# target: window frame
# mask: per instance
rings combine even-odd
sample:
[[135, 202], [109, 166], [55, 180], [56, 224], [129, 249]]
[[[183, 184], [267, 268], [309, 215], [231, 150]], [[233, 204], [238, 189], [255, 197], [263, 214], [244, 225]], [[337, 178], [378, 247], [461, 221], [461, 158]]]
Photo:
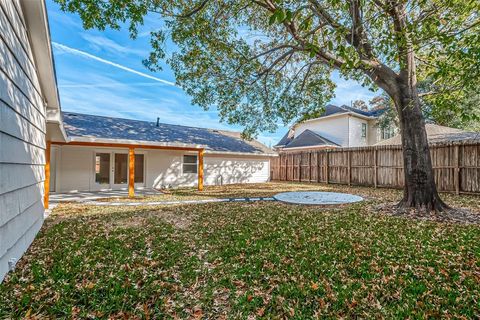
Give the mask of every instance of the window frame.
[[[198, 155], [188, 154], [184, 154], [182, 157], [182, 174], [198, 174]], [[195, 162], [185, 162], [185, 158], [187, 157], [193, 157], [195, 158]], [[194, 172], [186, 172], [186, 169], [185, 171], [186, 166], [192, 168], [194, 168]]]
[[363, 122], [362, 121], [361, 132], [361, 136], [362, 138], [366, 138], [367, 136], [367, 124]]
[[391, 138], [395, 136], [394, 129], [391, 127], [384, 127], [386, 128], [381, 128], [381, 136], [382, 140], [386, 140]]

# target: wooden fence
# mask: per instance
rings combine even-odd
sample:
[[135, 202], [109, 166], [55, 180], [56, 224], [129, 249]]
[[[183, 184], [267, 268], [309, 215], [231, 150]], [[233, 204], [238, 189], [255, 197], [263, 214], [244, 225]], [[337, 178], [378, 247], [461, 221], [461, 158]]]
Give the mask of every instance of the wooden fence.
[[[271, 180], [284, 181], [318, 182], [379, 187], [402, 188], [404, 184], [403, 161], [401, 146], [378, 146], [374, 147], [344, 148], [325, 150], [315, 150], [299, 152], [281, 152], [279, 156], [271, 160]], [[435, 179], [439, 191], [459, 193], [475, 193], [480, 194], [480, 142], [473, 143], [441, 144], [430, 146]]]

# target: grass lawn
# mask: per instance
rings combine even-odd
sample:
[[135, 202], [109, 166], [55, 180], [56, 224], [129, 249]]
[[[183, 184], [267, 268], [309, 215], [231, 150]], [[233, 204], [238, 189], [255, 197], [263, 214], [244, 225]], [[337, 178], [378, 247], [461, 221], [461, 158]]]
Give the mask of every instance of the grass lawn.
[[[70, 204], [59, 205], [48, 219], [30, 249], [0, 287], [0, 318], [45, 316], [52, 318], [181, 318], [293, 318], [300, 319], [320, 317], [401, 318], [478, 318], [480, 314], [480, 226], [420, 221], [384, 215], [372, 209], [375, 205], [399, 198], [399, 191], [317, 185], [273, 184], [211, 188], [205, 191], [207, 197], [220, 194], [251, 196], [270, 195], [282, 190], [315, 189], [357, 193], [368, 197], [367, 201], [351, 205], [324, 208], [287, 205], [271, 202], [212, 204], [147, 207], [99, 207]], [[480, 197], [446, 195], [449, 204], [479, 211]], [[199, 196], [194, 190], [173, 191], [172, 196], [187, 198]]]

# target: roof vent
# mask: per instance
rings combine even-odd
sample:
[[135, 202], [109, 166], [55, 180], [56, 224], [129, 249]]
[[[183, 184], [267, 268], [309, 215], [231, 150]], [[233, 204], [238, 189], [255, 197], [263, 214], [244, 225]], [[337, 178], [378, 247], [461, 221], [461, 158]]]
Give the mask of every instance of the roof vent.
[[156, 127], [159, 127], [159, 123], [160, 119], [161, 118], [157, 117]]

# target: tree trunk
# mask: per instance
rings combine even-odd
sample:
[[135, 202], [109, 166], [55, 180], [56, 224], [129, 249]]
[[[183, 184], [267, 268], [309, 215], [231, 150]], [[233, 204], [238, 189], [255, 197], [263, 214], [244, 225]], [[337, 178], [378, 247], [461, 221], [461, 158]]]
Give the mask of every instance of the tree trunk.
[[394, 101], [398, 112], [401, 132], [403, 153], [405, 186], [403, 198], [399, 204], [399, 208], [415, 208], [427, 211], [443, 211], [449, 208], [439, 197], [435, 184], [424, 119], [420, 108], [420, 104], [416, 88], [406, 88], [407, 86], [400, 85], [399, 93]]

